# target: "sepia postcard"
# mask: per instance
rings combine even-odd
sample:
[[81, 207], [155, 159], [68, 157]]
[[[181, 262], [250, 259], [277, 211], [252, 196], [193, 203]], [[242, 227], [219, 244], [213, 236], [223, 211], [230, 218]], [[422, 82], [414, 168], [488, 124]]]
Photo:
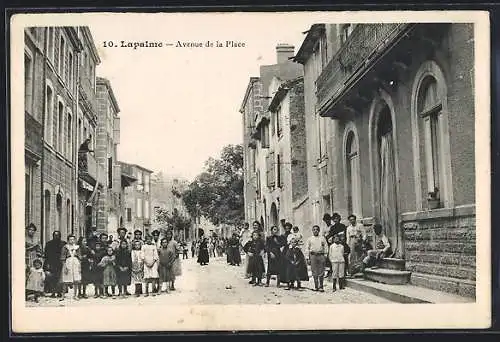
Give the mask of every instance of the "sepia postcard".
[[[475, 11], [351, 12], [71, 13], [15, 14], [10, 21], [11, 166], [12, 186], [11, 267], [12, 333], [303, 330], [488, 328], [491, 323], [490, 196], [490, 29], [488, 12]], [[24, 259], [20, 249], [25, 240]]]

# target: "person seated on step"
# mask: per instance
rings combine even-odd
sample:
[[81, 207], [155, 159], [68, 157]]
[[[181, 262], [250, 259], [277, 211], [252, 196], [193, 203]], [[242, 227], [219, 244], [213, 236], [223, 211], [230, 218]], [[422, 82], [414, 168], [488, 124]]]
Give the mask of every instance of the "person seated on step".
[[382, 258], [390, 256], [392, 252], [390, 242], [386, 235], [383, 232], [382, 226], [379, 224], [374, 224], [373, 228], [375, 233], [374, 242], [375, 249], [368, 250], [367, 255], [363, 260], [362, 271], [367, 267], [372, 267]]

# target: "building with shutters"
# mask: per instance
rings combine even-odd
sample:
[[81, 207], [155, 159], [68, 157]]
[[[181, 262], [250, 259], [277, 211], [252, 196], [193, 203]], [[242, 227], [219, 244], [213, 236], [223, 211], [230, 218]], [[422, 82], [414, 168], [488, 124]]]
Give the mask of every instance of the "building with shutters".
[[294, 47], [287, 44], [278, 44], [276, 48], [277, 64], [260, 66], [260, 77], [251, 77], [244, 96], [240, 111], [243, 117], [244, 143], [244, 181], [245, 215], [246, 222], [259, 221], [264, 228], [265, 232], [269, 231], [270, 227], [277, 224], [281, 218], [292, 220], [292, 217], [284, 217], [285, 213], [280, 213], [280, 195], [276, 192], [271, 196], [276, 186], [276, 178], [280, 177], [277, 158], [268, 156], [271, 152], [271, 140], [278, 136], [276, 131], [274, 135], [272, 129], [276, 123], [273, 119], [269, 110], [269, 105], [275, 94], [269, 94], [271, 82], [276, 85], [280, 82], [284, 82], [296, 79], [302, 75], [302, 67], [290, 60], [294, 53]]
[[124, 212], [123, 221], [121, 226], [125, 227], [129, 231], [139, 230], [146, 234], [151, 233], [152, 217], [153, 209], [151, 204], [152, 199], [151, 192], [151, 179], [152, 171], [136, 164], [131, 164], [123, 162], [119, 162], [122, 178], [126, 178], [131, 186], [124, 186], [122, 197]]
[[368, 226], [374, 223], [381, 223], [393, 247], [396, 270], [371, 270], [369, 276], [376, 276], [379, 281], [409, 281], [413, 284], [471, 297], [475, 297], [476, 258], [474, 119], [474, 28], [472, 24], [315, 24], [310, 28], [294, 60], [304, 66], [304, 79], [307, 149], [307, 174], [313, 221], [320, 224], [323, 213], [339, 212], [344, 218], [353, 213]]

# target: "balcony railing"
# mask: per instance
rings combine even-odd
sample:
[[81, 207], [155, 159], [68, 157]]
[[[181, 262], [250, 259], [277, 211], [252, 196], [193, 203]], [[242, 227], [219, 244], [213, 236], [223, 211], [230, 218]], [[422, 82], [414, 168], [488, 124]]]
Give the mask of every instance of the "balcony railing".
[[29, 113], [25, 113], [25, 147], [30, 153], [34, 159], [39, 160], [42, 154], [42, 139], [43, 129], [42, 124], [33, 118]]
[[105, 184], [107, 178], [103, 166], [99, 165], [92, 154], [83, 152], [78, 154], [78, 169], [80, 178], [92, 183], [98, 182], [100, 184]]
[[410, 24], [387, 24], [358, 24], [351, 34], [338, 51], [324, 68], [322, 72], [316, 81], [316, 92], [318, 104], [318, 108], [320, 111], [331, 98], [336, 98], [344, 86], [349, 80], [353, 76], [368, 63], [370, 59], [378, 53], [383, 52], [386, 48], [401, 32], [407, 28]]

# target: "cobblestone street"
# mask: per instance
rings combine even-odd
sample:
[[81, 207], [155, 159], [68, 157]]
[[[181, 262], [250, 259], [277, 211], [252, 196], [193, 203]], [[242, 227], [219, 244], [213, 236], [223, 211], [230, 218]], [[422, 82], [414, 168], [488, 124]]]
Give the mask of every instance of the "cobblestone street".
[[[176, 280], [176, 290], [153, 297], [138, 297], [95, 299], [91, 296], [87, 299], [73, 300], [68, 292], [63, 301], [49, 297], [40, 298], [40, 303], [28, 302], [26, 306], [83, 306], [102, 305], [108, 303], [115, 305], [190, 305], [208, 304], [212, 305], [223, 304], [323, 304], [346, 303], [390, 303], [390, 301], [365, 293], [348, 288], [332, 293], [331, 288], [331, 283], [326, 282], [325, 293], [317, 293], [310, 290], [313, 285], [312, 279], [304, 284], [305, 289], [301, 291], [293, 290], [287, 291], [283, 288], [276, 288], [276, 282], [272, 279], [270, 287], [254, 287], [248, 284], [248, 280], [243, 278], [243, 266], [238, 267], [226, 265], [225, 257], [220, 258], [212, 258], [208, 266], [201, 266], [196, 263], [196, 259], [183, 260], [183, 275]], [[89, 295], [93, 295], [93, 287], [89, 285]], [[128, 290], [132, 292], [132, 286]]]

